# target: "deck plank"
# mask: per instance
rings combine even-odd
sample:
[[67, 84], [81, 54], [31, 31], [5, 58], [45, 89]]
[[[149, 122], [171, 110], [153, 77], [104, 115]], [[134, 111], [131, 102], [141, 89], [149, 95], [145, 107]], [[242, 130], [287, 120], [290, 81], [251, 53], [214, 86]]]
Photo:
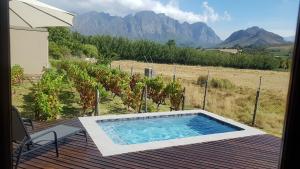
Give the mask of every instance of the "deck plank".
[[[105, 157], [102, 156], [91, 139], [89, 138], [87, 144], [82, 136], [72, 136], [59, 146], [60, 155], [57, 159], [55, 155], [55, 150], [51, 147], [31, 153], [22, 158], [19, 168], [29, 169], [44, 168], [55, 168], [53, 169], [68, 168], [77, 169], [81, 168], [92, 169], [135, 169], [180, 169], [184, 168], [191, 169], [246, 169], [253, 169], [257, 168], [264, 169], [277, 168], [279, 158], [281, 139], [267, 134], [263, 135], [246, 137], [202, 143], [165, 148], [156, 150], [151, 150]], [[72, 120], [64, 120], [49, 122], [34, 122], [35, 132], [59, 124], [65, 124], [78, 127], [83, 127], [77, 118]]]

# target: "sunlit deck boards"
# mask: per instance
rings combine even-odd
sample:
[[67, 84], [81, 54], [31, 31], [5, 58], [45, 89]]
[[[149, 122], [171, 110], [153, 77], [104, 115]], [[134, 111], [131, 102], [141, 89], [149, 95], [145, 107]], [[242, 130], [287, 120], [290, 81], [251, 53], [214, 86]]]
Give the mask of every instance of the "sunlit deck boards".
[[[103, 157], [90, 138], [87, 144], [82, 136], [73, 136], [68, 139], [65, 144], [59, 145], [60, 157], [56, 158], [54, 148], [50, 148], [46, 151], [41, 150], [27, 155], [21, 162], [19, 168], [33, 169], [38, 168], [53, 168], [57, 169], [62, 168], [70, 168], [74, 169], [79, 168], [87, 168], [120, 169], [118, 168], [138, 169], [143, 168], [148, 169], [152, 168], [159, 169], [163, 169], [168, 168], [172, 169], [193, 168], [197, 169], [206, 168], [210, 169], [212, 168], [227, 169], [231, 168], [238, 169], [249, 169], [254, 168], [265, 169], [276, 168], [278, 163], [281, 139], [268, 135], [263, 135], [259, 136], [255, 136], [219, 141], [183, 146], [173, 147], [163, 149], [146, 151], [119, 155], [107, 157]], [[60, 123], [77, 126], [81, 126], [79, 120], [70, 120], [68, 121], [64, 121], [49, 123], [35, 123], [36, 131]]]

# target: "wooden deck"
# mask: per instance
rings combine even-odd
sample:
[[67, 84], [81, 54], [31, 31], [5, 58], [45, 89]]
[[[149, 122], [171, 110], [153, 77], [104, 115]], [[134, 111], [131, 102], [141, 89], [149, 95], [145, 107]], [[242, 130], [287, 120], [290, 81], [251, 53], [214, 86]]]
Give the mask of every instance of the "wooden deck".
[[[83, 168], [100, 169], [98, 168], [109, 169], [118, 169], [122, 168], [135, 169], [148, 169], [152, 168], [159, 169], [181, 169], [185, 168], [192, 169], [200, 169], [204, 168], [213, 169], [227, 169], [231, 168], [238, 169], [266, 169], [277, 168], [279, 156], [281, 140], [280, 139], [270, 135], [263, 135], [259, 136], [254, 136], [204, 143], [153, 150], [118, 155], [107, 157], [103, 157], [90, 138], [87, 144], [82, 136], [73, 136], [66, 140], [66, 143], [62, 143], [59, 148], [60, 156], [56, 158], [54, 148], [50, 147], [45, 150], [41, 150], [29, 154], [22, 158], [19, 168], [33, 169], [38, 168], [58, 169], [63, 168], [73, 168], [71, 169]], [[70, 120], [68, 121], [62, 121], [51, 123], [35, 123], [36, 131], [58, 124], [66, 124], [76, 126], [82, 126], [78, 120]]]

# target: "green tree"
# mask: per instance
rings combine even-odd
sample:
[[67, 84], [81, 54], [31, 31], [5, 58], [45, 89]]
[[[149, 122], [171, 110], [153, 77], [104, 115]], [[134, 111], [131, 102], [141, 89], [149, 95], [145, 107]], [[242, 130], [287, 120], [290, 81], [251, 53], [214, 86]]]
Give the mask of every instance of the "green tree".
[[83, 52], [87, 57], [98, 58], [99, 54], [98, 53], [98, 48], [97, 50], [96, 46], [88, 44], [85, 44], [82, 46]]
[[70, 28], [60, 27], [57, 27], [53, 28], [48, 28], [49, 36], [48, 38], [50, 42], [55, 42], [56, 44], [65, 46], [70, 47], [72, 44], [74, 40], [72, 36], [72, 32], [68, 29]]
[[177, 46], [176, 45], [176, 41], [174, 40], [170, 40], [166, 43], [169, 47], [170, 48]]
[[59, 45], [58, 45], [54, 42], [49, 42], [49, 56], [52, 58], [57, 59], [61, 59], [63, 58], [71, 55], [71, 53], [70, 49], [65, 46]]
[[[107, 36], [84, 36], [76, 32], [72, 32], [66, 28], [51, 28], [49, 31], [49, 42], [54, 42], [58, 45], [52, 48], [56, 50], [51, 51], [51, 55], [57, 58], [62, 56], [59, 48], [65, 47], [68, 48], [73, 56], [77, 56], [88, 55], [95, 56], [96, 51], [96, 47], [98, 51], [98, 59], [99, 63], [109, 64], [112, 60], [121, 59], [134, 60], [141, 61], [145, 61], [145, 57], [156, 63], [172, 63], [192, 65], [213, 66], [218, 66], [238, 68], [263, 69], [276, 69], [281, 68], [288, 69], [288, 66], [283, 66], [284, 61], [275, 57], [268, 51], [254, 46], [246, 48], [243, 48], [243, 51], [236, 54], [210, 50], [200, 50], [193, 48], [176, 46], [175, 40], [170, 40], [165, 44], [158, 43], [147, 40], [130, 40], [126, 38]], [[236, 46], [237, 48], [241, 48], [240, 46]], [[284, 58], [285, 62], [288, 58]], [[88, 46], [90, 45], [94, 46], [94, 47]]]

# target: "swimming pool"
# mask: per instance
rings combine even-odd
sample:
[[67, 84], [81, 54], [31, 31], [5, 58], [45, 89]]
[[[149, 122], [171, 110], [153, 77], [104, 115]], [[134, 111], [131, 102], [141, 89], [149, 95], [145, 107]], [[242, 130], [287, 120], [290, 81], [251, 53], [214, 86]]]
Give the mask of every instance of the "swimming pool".
[[190, 114], [186, 115], [179, 115], [165, 116], [149, 118], [141, 118], [124, 120], [120, 120], [110, 121], [106, 120], [98, 121], [99, 126], [102, 128], [113, 141], [114, 143], [119, 144], [125, 145], [143, 143], [155, 141], [167, 140], [181, 138], [197, 136], [219, 133], [238, 131], [243, 129], [237, 127], [227, 123], [222, 122], [203, 114]]
[[223, 117], [217, 115], [203, 110], [189, 110], [187, 111], [161, 112], [157, 113], [148, 113], [104, 116], [80, 117], [79, 119], [97, 147], [103, 156], [108, 156], [132, 152], [164, 148], [173, 146], [177, 146], [221, 140], [255, 135], [266, 134], [259, 130]]

